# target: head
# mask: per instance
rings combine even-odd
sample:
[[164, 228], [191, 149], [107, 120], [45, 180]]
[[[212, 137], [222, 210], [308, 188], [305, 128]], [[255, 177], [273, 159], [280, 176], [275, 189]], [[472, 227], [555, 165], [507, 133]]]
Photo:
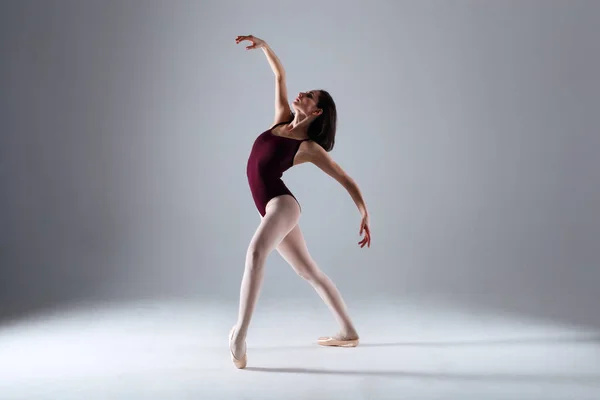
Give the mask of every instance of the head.
[[309, 138], [322, 146], [328, 152], [334, 148], [337, 118], [336, 106], [330, 94], [324, 90], [311, 90], [311, 91], [299, 93], [298, 97], [293, 101], [292, 106], [295, 112], [305, 118], [310, 118], [312, 121], [309, 126], [308, 131]]

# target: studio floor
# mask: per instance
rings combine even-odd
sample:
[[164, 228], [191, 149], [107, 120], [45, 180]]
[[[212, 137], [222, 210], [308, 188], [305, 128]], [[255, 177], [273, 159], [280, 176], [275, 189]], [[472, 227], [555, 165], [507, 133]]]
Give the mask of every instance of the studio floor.
[[356, 348], [327, 348], [316, 345], [317, 336], [335, 333], [337, 325], [322, 304], [301, 302], [259, 302], [248, 337], [248, 367], [244, 370], [235, 369], [229, 358], [227, 335], [236, 317], [237, 304], [209, 303], [197, 300], [163, 300], [83, 305], [3, 323], [0, 327], [0, 398], [4, 400], [21, 399], [84, 400], [137, 399], [200, 400], [233, 399], [460, 399], [579, 400], [600, 398], [600, 337], [596, 332], [551, 321], [537, 320], [533, 317], [469, 310], [403, 299], [398, 301], [373, 301], [350, 308], [361, 337], [361, 345]]

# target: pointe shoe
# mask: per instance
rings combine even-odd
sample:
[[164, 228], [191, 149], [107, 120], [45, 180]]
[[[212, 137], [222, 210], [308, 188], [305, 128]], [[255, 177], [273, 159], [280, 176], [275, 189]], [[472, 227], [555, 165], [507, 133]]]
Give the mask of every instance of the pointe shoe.
[[322, 346], [348, 347], [354, 347], [358, 346], [359, 342], [359, 338], [353, 339], [337, 339], [333, 337], [318, 337], [317, 343]]
[[244, 356], [240, 359], [235, 358], [234, 354], [231, 350], [231, 346], [230, 346], [235, 327], [232, 327], [229, 334], [229, 344], [231, 359], [236, 368], [241, 369], [245, 368], [247, 364], [247, 355], [245, 351]]

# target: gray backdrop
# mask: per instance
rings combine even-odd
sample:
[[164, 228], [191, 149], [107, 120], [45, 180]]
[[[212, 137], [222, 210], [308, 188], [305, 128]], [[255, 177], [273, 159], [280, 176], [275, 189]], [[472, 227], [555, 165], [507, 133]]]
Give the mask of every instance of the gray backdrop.
[[[358, 248], [360, 215], [345, 189], [312, 165], [299, 165], [283, 177], [304, 208], [300, 222], [313, 257], [337, 284], [351, 307], [368, 298], [405, 299], [416, 296], [600, 328], [599, 300], [600, 222], [599, 133], [600, 3], [595, 1], [215, 1], [39, 1], [3, 1], [0, 6], [0, 189], [0, 315], [7, 317], [83, 300], [173, 296], [236, 302], [247, 245], [260, 220], [246, 182], [245, 166], [253, 140], [273, 122], [274, 77], [262, 51], [248, 52], [233, 42], [236, 35], [253, 34], [269, 42], [287, 69], [290, 100], [299, 91], [324, 87], [334, 95], [339, 111], [337, 146], [331, 154], [359, 184], [371, 212], [372, 248]], [[271, 255], [261, 301], [317, 298], [312, 289], [292, 272], [278, 254]]]

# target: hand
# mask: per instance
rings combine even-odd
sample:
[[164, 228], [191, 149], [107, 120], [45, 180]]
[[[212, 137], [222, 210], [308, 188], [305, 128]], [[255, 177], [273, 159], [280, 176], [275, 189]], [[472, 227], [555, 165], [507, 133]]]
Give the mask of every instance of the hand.
[[262, 48], [266, 46], [266, 42], [263, 41], [263, 40], [253, 36], [254, 35], [248, 35], [244, 36], [237, 36], [235, 40], [237, 45], [243, 41], [247, 40], [251, 42], [252, 44], [248, 46], [246, 46], [246, 50], [257, 49]]
[[358, 243], [362, 249], [366, 244], [368, 248], [369, 246], [370, 248], [371, 239], [370, 234], [369, 219], [368, 215], [364, 215], [362, 219], [359, 234], [362, 235], [364, 231], [365, 235], [364, 238]]

